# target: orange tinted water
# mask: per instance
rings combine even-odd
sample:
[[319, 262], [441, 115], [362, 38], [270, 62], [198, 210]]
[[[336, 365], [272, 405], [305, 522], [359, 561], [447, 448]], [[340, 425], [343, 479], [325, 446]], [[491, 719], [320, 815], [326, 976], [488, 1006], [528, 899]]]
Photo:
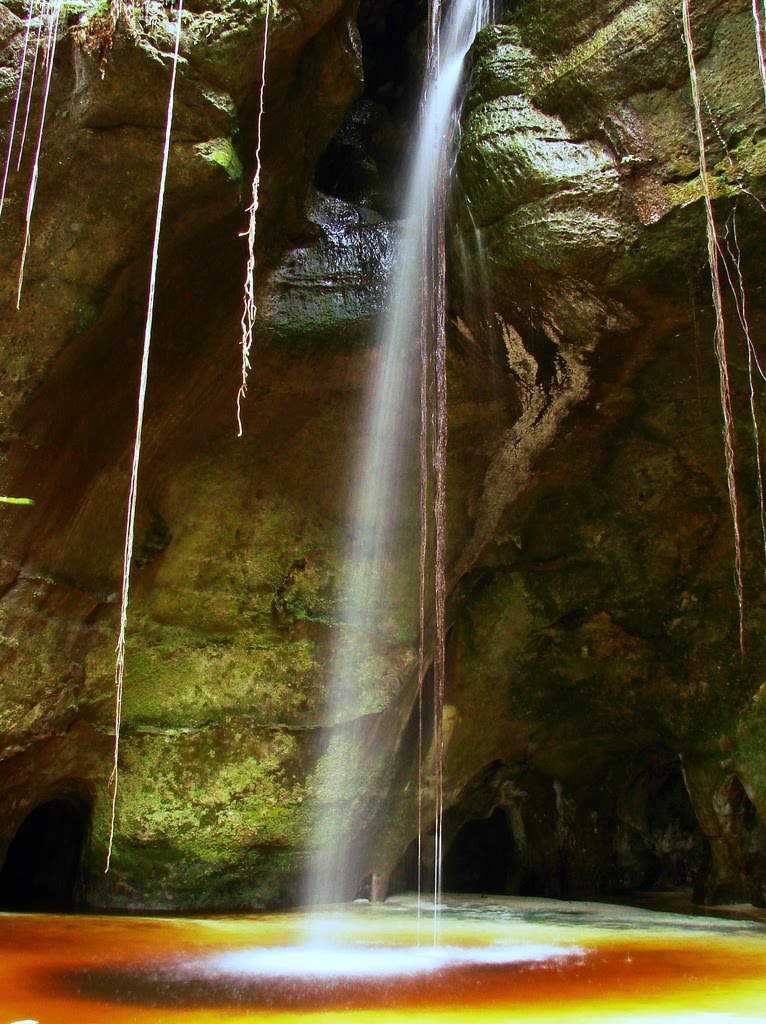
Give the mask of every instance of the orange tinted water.
[[327, 945], [301, 946], [307, 919], [297, 914], [199, 919], [167, 919], [0, 915], [0, 1024], [32, 1020], [45, 1024], [210, 1023], [222, 1021], [385, 1022], [530, 1021], [741, 1022], [766, 1021], [766, 927], [756, 924], [666, 915], [626, 908], [531, 900], [466, 901], [450, 901], [439, 923], [440, 950], [431, 950], [431, 923], [425, 918], [420, 929], [423, 946], [418, 950], [418, 920], [406, 899], [379, 907], [360, 905], [312, 915], [311, 935], [324, 934]]

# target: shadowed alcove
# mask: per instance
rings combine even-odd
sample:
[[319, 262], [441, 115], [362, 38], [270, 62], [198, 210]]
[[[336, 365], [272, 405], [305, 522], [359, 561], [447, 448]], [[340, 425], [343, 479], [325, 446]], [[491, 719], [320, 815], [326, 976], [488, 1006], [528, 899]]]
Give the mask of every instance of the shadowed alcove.
[[85, 801], [71, 797], [57, 797], [38, 806], [24, 819], [9, 846], [0, 874], [0, 908], [7, 910], [59, 911], [72, 909], [77, 905], [82, 885], [82, 863], [85, 840], [89, 830], [90, 811]]
[[444, 860], [443, 881], [445, 890], [461, 893], [480, 893], [498, 895], [509, 893], [509, 874], [514, 852], [514, 843], [506, 813], [497, 806], [488, 818], [470, 820], [461, 827], [454, 839]]

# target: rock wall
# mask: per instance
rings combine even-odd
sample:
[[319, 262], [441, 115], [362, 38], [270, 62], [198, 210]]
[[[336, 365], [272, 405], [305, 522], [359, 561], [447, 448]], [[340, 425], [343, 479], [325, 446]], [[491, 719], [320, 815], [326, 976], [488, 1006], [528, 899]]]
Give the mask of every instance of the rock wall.
[[[207, 907], [271, 905], [297, 899], [314, 803], [330, 647], [336, 632], [347, 489], [386, 278], [396, 251], [396, 198], [418, 61], [418, 10], [382, 0], [282, 0], [275, 6], [266, 97], [257, 335], [243, 440], [234, 437], [244, 228], [252, 167], [264, 3], [191, 3], [184, 23], [148, 402], [127, 662], [120, 793], [113, 867], [104, 877], [113, 721], [113, 663], [125, 504], [171, 46], [171, 12], [159, 4], [68, 12], [60, 30], [22, 307], [15, 310], [16, 269], [30, 167], [11, 173], [0, 243], [11, 256], [0, 273], [3, 460], [0, 493], [34, 497], [35, 508], [0, 506], [0, 857], [31, 810], [58, 798], [87, 808], [88, 836], [82, 896], [91, 906]], [[745, 655], [740, 654], [697, 143], [677, 5], [660, 0], [562, 4], [516, 0], [473, 47], [450, 225], [450, 675], [445, 713], [448, 882], [534, 894], [591, 895], [654, 887], [693, 887], [698, 901], [766, 900], [762, 577], [764, 570], [745, 345], [731, 296], [727, 304], [745, 581]], [[739, 243], [752, 336], [760, 352], [766, 121], [749, 2], [692, 0], [715, 213], [727, 248]], [[399, 589], [375, 650], [381, 686], [359, 708], [372, 752], [366, 776], [351, 793], [360, 871], [351, 893], [370, 875], [373, 894], [412, 883], [417, 811], [417, 726], [410, 552], [391, 568]], [[24, 15], [20, 4], [0, 4], [0, 125], [9, 124]], [[425, 813], [434, 791], [426, 773]]]
[[[113, 722], [113, 661], [125, 511], [153, 224], [169, 81], [170, 12], [157, 3], [144, 16], [127, 8], [116, 27], [103, 79], [76, 26], [60, 34], [24, 297], [16, 313], [14, 279], [27, 175], [14, 175], [1, 227], [5, 251], [13, 253], [2, 282], [6, 358], [4, 491], [34, 498], [28, 517], [3, 514], [3, 840], [6, 845], [30, 809], [75, 783], [89, 792], [92, 813], [88, 899], [109, 905], [229, 905], [280, 900], [291, 879], [284, 867], [304, 838], [302, 807], [313, 759], [312, 726], [322, 693], [322, 653], [330, 627], [346, 428], [367, 355], [350, 365], [348, 340], [333, 342], [319, 364], [310, 354], [321, 338], [278, 332], [286, 315], [280, 282], [291, 275], [280, 254], [295, 245], [346, 293], [353, 285], [331, 262], [338, 247], [366, 260], [380, 277], [387, 235], [372, 224], [366, 234], [352, 210], [328, 228], [327, 200], [311, 214], [313, 168], [362, 85], [354, 3], [278, 4], [271, 38], [259, 256], [263, 277], [273, 281], [246, 412], [246, 438], [237, 442], [235, 412], [246, 215], [265, 5], [192, 6], [184, 26], [148, 397], [129, 646], [118, 835], [112, 872], [103, 878]], [[7, 63], [18, 57], [21, 34], [18, 11], [5, 10]], [[376, 304], [360, 298], [354, 315], [363, 322]], [[86, 324], [76, 322], [86, 297], [93, 294]], [[324, 281], [313, 289], [330, 310]], [[343, 330], [354, 336], [350, 313]]]
[[[735, 413], [740, 526], [745, 540], [745, 650], [738, 652], [732, 525], [724, 482], [718, 373], [713, 353], [702, 190], [679, 8], [660, 2], [569, 6], [520, 4], [478, 44], [457, 173], [472, 214], [458, 223], [477, 278], [485, 276], [509, 370], [519, 383], [522, 416], [497, 438], [469, 542], [454, 559], [459, 598], [454, 604], [454, 725], [449, 756], [451, 801], [465, 803], [462, 820], [474, 816], [469, 781], [497, 761], [514, 782], [514, 802], [495, 801], [532, 828], [544, 802], [537, 792], [545, 779], [548, 834], [521, 858], [550, 892], [615, 891], [615, 875], [628, 869], [621, 832], [633, 826], [650, 848], [652, 827], [627, 819], [621, 808], [640, 774], [682, 777], [710, 849], [691, 871], [699, 900], [717, 901], [720, 886], [763, 905], [763, 734], [759, 723], [763, 552], [750, 411], [747, 348], [731, 294], [727, 294], [728, 339]], [[754, 341], [763, 329], [756, 268], [761, 257], [764, 108], [750, 4], [696, 3], [692, 12], [712, 192], [728, 273], [737, 291], [736, 259], [744, 272]], [[701, 846], [677, 806], [675, 847], [669, 839], [668, 857]], [[732, 821], [747, 804], [757, 838], [744, 837]], [[564, 835], [557, 824], [568, 800], [573, 818]], [[647, 888], [652, 872], [627, 884]], [[477, 317], [465, 295], [461, 315]], [[732, 811], [732, 791], [743, 805]]]

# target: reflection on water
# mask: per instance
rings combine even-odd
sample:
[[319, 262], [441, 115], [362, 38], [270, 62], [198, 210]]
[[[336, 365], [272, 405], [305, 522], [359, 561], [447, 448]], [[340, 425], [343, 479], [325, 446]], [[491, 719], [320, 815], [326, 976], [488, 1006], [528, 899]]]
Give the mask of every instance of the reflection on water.
[[413, 903], [402, 897], [379, 908], [357, 903], [334, 911], [313, 910], [313, 932], [325, 941], [303, 946], [306, 917], [298, 913], [201, 919], [166, 919], [0, 915], [0, 1024], [31, 1020], [46, 1024], [149, 1024], [278, 1021], [284, 1024], [300, 1021], [388, 1022], [530, 1021], [676, 1022], [766, 1022], [766, 927], [760, 924], [658, 914], [631, 908], [537, 900], [450, 900], [442, 913], [440, 946], [418, 943], [418, 917]]
[[254, 948], [227, 954], [191, 965], [191, 969], [233, 976], [262, 976], [270, 978], [301, 978], [327, 981], [338, 979], [417, 976], [462, 966], [481, 966], [502, 964], [542, 962], [582, 952], [576, 948], [524, 944], [518, 945], [503, 944], [494, 946], [470, 949], [453, 946], [405, 946], [398, 948], [371, 946], [348, 947], [327, 945], [300, 947], [273, 947], [265, 949]]

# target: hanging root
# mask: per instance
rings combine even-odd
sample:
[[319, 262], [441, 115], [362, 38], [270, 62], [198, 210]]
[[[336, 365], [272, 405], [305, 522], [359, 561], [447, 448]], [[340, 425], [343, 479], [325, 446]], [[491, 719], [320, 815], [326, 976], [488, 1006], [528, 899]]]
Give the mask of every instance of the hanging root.
[[[46, 10], [47, 30], [45, 49], [45, 61], [46, 73], [37, 143], [33, 164], [32, 174], [27, 202], [25, 224], [25, 235], [18, 277], [17, 299], [16, 306], [20, 308], [26, 260], [31, 236], [31, 220], [34, 206], [39, 175], [39, 168], [45, 122], [50, 90], [58, 33], [58, 27], [63, 0], [51, 0]], [[30, 102], [32, 89], [30, 82]]]
[[422, 862], [423, 798], [423, 690], [425, 679], [426, 583], [428, 540], [428, 440], [429, 436], [428, 423], [429, 368], [430, 364], [428, 341], [429, 334], [425, 304], [422, 305], [421, 321], [420, 354], [421, 358], [420, 379], [419, 496], [420, 528], [419, 563], [419, 630], [418, 653], [418, 790], [417, 813], [417, 894], [418, 940], [420, 942], [420, 927], [422, 892], [421, 868]]
[[8, 135], [8, 146], [2, 182], [0, 189], [0, 217], [1, 219], [4, 204], [17, 122], [24, 76], [26, 65], [33, 12], [34, 0], [30, 0], [27, 12], [21, 58], [19, 66], [18, 79], [15, 94], [13, 112]]
[[727, 250], [736, 272], [736, 288], [726, 263], [724, 263], [741, 327], [747, 343], [749, 396], [751, 420], [756, 461], [759, 510], [764, 561], [764, 569], [766, 572], [766, 511], [764, 501], [764, 480], [762, 455], [755, 388], [755, 370], [764, 380], [764, 372], [760, 364], [750, 328], [747, 310], [744, 277], [742, 269], [742, 257], [737, 234], [736, 213], [736, 205], [732, 215], [732, 238], [726, 233]]
[[683, 34], [687, 54], [699, 152], [699, 164], [705, 204], [709, 264], [710, 268], [712, 297], [716, 321], [714, 341], [719, 371], [720, 394], [723, 417], [723, 433], [727, 488], [733, 525], [735, 552], [734, 576], [736, 597], [738, 609], [740, 650], [744, 655], [744, 603], [742, 579], [742, 559], [735, 472], [735, 462], [733, 440], [733, 418], [725, 330], [725, 325], [719, 267], [720, 245], [718, 238], [709, 183], [699, 84], [695, 58], [689, 6], [690, 0], [682, 0]]
[[[439, 328], [444, 328], [444, 302], [445, 284], [440, 244], [444, 239], [443, 224], [444, 210], [441, 201], [442, 182], [437, 178], [433, 184], [431, 201], [434, 230], [424, 238], [423, 264], [427, 271], [423, 280], [423, 330], [429, 330], [433, 337], [433, 399], [431, 460], [433, 475], [434, 527], [434, 609], [433, 708], [434, 787], [433, 942], [438, 942], [438, 911], [441, 893], [443, 806], [443, 754], [444, 649], [445, 582], [444, 567], [444, 498], [446, 483], [446, 334]], [[440, 61], [440, 32], [442, 20], [442, 0], [431, 0], [429, 7], [428, 32], [427, 80], [437, 81]], [[429, 101], [424, 95], [424, 115]]]
[[252, 187], [252, 200], [249, 208], [248, 247], [248, 258], [244, 294], [244, 308], [241, 322], [242, 330], [241, 353], [241, 382], [236, 401], [236, 414], [239, 438], [243, 436], [243, 429], [241, 417], [241, 405], [247, 394], [247, 384], [249, 371], [251, 367], [250, 357], [253, 341], [253, 333], [257, 310], [255, 295], [255, 251], [257, 218], [260, 196], [262, 125], [264, 112], [267, 56], [271, 7], [271, 0], [267, 0], [265, 18], [259, 108], [257, 128], [255, 159], [255, 169]]
[[21, 131], [16, 168], [18, 172], [21, 168], [29, 123], [35, 82], [41, 48], [43, 28], [46, 22], [46, 12], [51, 3], [47, 3], [43, 14], [39, 19], [37, 34], [34, 46], [34, 52], [28, 87], [23, 126]]
[[139, 388], [137, 416], [128, 505], [124, 551], [119, 636], [116, 649], [115, 678], [115, 734], [112, 771], [110, 779], [112, 790], [111, 814], [105, 873], [109, 872], [114, 838], [118, 787], [119, 754], [125, 663], [125, 654], [130, 578], [133, 552], [137, 498], [138, 472], [139, 468], [154, 307], [159, 246], [170, 150], [175, 90], [180, 44], [183, 0], [179, 0], [177, 12], [176, 30], [161, 175], [158, 196], [148, 300]]
[[84, 24], [71, 30], [79, 41], [84, 50], [98, 61], [101, 78], [105, 77], [109, 55], [113, 47], [115, 34], [119, 20], [123, 15], [131, 13], [133, 19], [137, 19], [139, 10], [130, 3], [122, 0], [110, 0], [105, 8], [98, 8], [98, 13], [91, 13]]
[[[726, 246], [729, 262], [719, 245], [720, 255], [734, 301], [739, 322], [746, 341], [748, 361], [748, 384], [750, 413], [756, 464], [762, 546], [764, 554], [764, 569], [766, 572], [766, 510], [764, 502], [764, 480], [763, 463], [755, 388], [755, 372], [766, 382], [766, 375], [760, 362], [749, 325], [744, 277], [742, 270], [742, 257], [737, 234], [737, 213], [739, 201], [738, 197], [731, 215], [732, 232], [730, 237], [728, 221], [725, 232]], [[762, 211], [766, 213], [766, 208], [761, 200], [746, 187], [709, 103], [703, 95], [708, 116], [727, 158], [741, 194], [754, 201]], [[758, 0], [754, 0], [753, 9], [761, 77], [766, 91], [766, 70], [764, 66], [763, 33]], [[736, 273], [736, 285], [728, 264], [733, 266]]]

